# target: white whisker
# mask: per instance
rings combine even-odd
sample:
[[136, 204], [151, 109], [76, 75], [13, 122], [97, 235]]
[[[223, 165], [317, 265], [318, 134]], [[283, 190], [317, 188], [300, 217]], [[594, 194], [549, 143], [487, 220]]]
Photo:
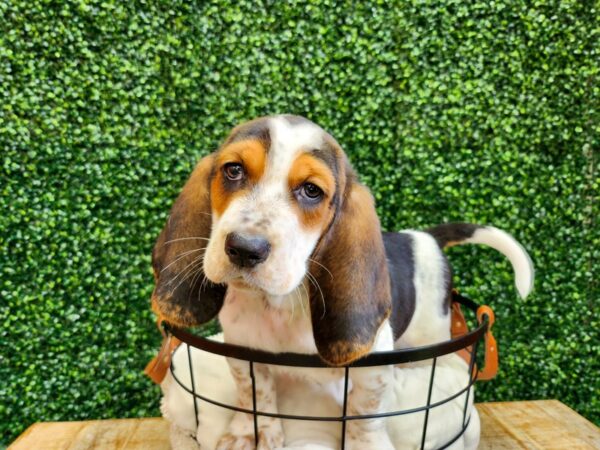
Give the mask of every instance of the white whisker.
[[171, 296], [175, 290], [186, 280], [191, 272], [193, 272], [195, 264], [196, 264], [200, 261], [201, 262], [203, 258], [203, 255], [200, 255], [197, 257], [190, 263], [186, 266], [174, 277], [166, 284], [170, 284], [174, 282], [179, 277], [186, 272], [187, 269], [191, 267], [192, 268], [180, 281], [177, 285], [176, 287], [171, 290]]
[[201, 293], [205, 285], [210, 281], [208, 279], [205, 274], [204, 276], [200, 286], [200, 291]]
[[196, 273], [192, 276], [191, 287], [188, 296], [188, 302], [191, 298], [191, 295], [199, 276], [203, 273], [202, 270], [202, 264], [200, 264], [195, 268], [192, 271]]
[[[306, 295], [306, 300], [308, 301], [310, 297], [308, 291], [305, 286], [303, 281], [300, 285], [303, 288]], [[301, 301], [300, 305], [304, 316], [306, 316], [306, 311], [304, 305], [304, 301]]]
[[210, 241], [210, 239], [209, 238], [201, 237], [184, 237], [180, 238], [174, 239], [164, 242], [163, 245], [169, 244], [175, 242], [186, 240], [201, 240]]
[[179, 282], [171, 291], [171, 295], [177, 290], [180, 285], [188, 279], [190, 275], [193, 271], [193, 267], [192, 270], [188, 271], [188, 272]]
[[334, 277], [333, 274], [327, 268], [327, 267], [315, 260], [309, 257], [308, 260], [320, 266], [327, 271], [333, 281]]
[[165, 267], [161, 270], [161, 273], [177, 262], [184, 258], [188, 255], [192, 253], [206, 249], [206, 247], [201, 247], [203, 248], [198, 248], [187, 251], [179, 254], [175, 257], [176, 259], [170, 263]]
[[[293, 320], [295, 311], [295, 300], [296, 299], [292, 298], [292, 308], [291, 315], [288, 321], [288, 325], [289, 324], [294, 321]], [[296, 287], [292, 292], [297, 296], [298, 292], [297, 291], [298, 287]]]
[[323, 306], [323, 313], [321, 317], [322, 320], [325, 316], [326, 312], [326, 306], [323, 293], [319, 284], [315, 277], [307, 270], [306, 274], [307, 274], [309, 281], [310, 281], [318, 288], [321, 295], [322, 302]]

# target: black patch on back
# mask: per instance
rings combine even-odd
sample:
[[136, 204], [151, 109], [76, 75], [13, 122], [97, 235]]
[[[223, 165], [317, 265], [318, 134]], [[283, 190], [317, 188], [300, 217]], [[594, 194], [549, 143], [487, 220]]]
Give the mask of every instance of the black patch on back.
[[448, 243], [455, 242], [460, 242], [472, 237], [476, 230], [484, 227], [479, 225], [468, 223], [446, 223], [448, 224], [443, 224], [424, 230], [433, 236], [436, 240], [439, 246], [443, 249]]
[[443, 304], [443, 313], [447, 314], [451, 306], [452, 296], [451, 292], [453, 288], [452, 273], [451, 267], [449, 263], [445, 254], [441, 252], [443, 262], [443, 266], [444, 286], [447, 293], [445, 300]]
[[414, 282], [414, 268], [413, 239], [410, 234], [404, 233], [386, 232], [382, 233], [385, 250], [388, 263], [388, 269], [390, 280], [392, 299], [392, 311], [390, 319], [395, 341], [402, 335], [407, 328], [414, 314], [416, 298]]

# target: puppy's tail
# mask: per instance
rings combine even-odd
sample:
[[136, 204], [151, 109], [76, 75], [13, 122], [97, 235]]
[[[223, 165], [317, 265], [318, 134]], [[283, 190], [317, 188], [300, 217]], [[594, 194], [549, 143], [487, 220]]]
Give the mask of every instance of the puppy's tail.
[[534, 280], [534, 266], [527, 252], [517, 240], [507, 233], [495, 227], [466, 223], [448, 223], [431, 228], [425, 231], [433, 236], [441, 248], [447, 248], [455, 245], [470, 244], [483, 244], [495, 249], [507, 257], [511, 263], [515, 274], [515, 285], [521, 297], [526, 298], [533, 288]]

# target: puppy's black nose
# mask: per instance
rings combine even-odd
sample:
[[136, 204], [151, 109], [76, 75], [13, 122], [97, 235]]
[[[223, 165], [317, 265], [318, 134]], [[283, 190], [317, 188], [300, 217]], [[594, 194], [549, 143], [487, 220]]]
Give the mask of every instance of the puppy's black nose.
[[270, 243], [262, 237], [258, 236], [254, 236], [246, 237], [236, 233], [229, 233], [226, 238], [225, 245], [225, 251], [232, 263], [238, 266], [252, 268], [266, 260], [270, 251]]

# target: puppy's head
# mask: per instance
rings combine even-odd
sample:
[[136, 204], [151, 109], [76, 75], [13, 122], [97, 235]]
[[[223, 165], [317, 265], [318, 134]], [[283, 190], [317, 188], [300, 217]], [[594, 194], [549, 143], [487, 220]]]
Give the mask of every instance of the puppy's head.
[[368, 352], [380, 326], [390, 311], [389, 280], [380, 230], [371, 195], [358, 181], [345, 155], [335, 140], [316, 124], [296, 116], [277, 116], [258, 119], [236, 127], [219, 150], [200, 162], [175, 203], [169, 221], [159, 237], [153, 253], [153, 261], [157, 282], [153, 297], [153, 305], [166, 319], [181, 325], [200, 324], [212, 318], [221, 307], [226, 285], [264, 291], [270, 299], [283, 298], [298, 288], [307, 276], [311, 281], [310, 303], [313, 332], [319, 353], [327, 362], [338, 365], [347, 363]]

